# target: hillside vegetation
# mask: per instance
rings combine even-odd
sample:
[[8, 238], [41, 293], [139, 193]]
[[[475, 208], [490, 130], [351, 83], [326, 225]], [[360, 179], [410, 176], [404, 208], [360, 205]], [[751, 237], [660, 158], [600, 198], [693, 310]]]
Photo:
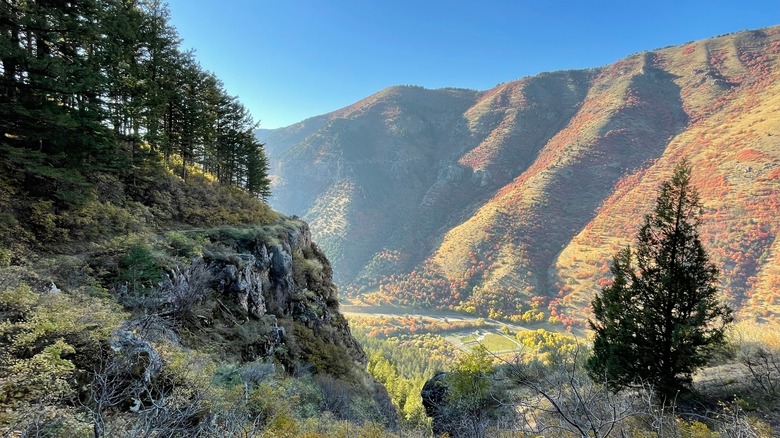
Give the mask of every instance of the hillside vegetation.
[[76, 3], [10, 1], [2, 7], [2, 76], [0, 83], [0, 252], [8, 258], [8, 250], [19, 254], [28, 249], [65, 250], [51, 245], [107, 238], [113, 235], [161, 227], [274, 221], [275, 214], [255, 198], [268, 196], [267, 160], [261, 144], [252, 135], [257, 125], [238, 99], [229, 95], [218, 79], [200, 67], [192, 54], [180, 48], [177, 32], [168, 22], [166, 6], [158, 2], [93, 0]]
[[76, 2], [10, 1], [0, 5], [0, 301], [0, 436], [40, 437], [165, 436], [341, 436], [345, 433], [379, 434], [397, 418], [385, 389], [365, 372], [368, 360], [340, 311], [330, 263], [312, 240], [307, 224], [272, 210], [263, 200], [269, 196], [266, 156], [253, 134], [256, 124], [237, 98], [231, 97], [213, 74], [203, 71], [191, 54], [182, 50], [164, 4], [156, 1], [89, 0]]
[[686, 156], [693, 168], [693, 181], [706, 208], [701, 236], [721, 272], [722, 291], [741, 316], [772, 321], [778, 313], [776, 244], [779, 179], [780, 27], [738, 33], [636, 54], [607, 66], [587, 70], [546, 73], [505, 83], [485, 92], [451, 89], [429, 90], [409, 86], [389, 88], [341, 110], [277, 130], [259, 132], [272, 158], [276, 205], [311, 222], [313, 234], [336, 264], [336, 278], [349, 296], [364, 295], [363, 300], [447, 308], [515, 319], [530, 311], [543, 311], [546, 319], [571, 325], [582, 321], [594, 292], [609, 275], [608, 257], [631, 240], [649, 206], [646, 201], [678, 160]]
[[[676, 404], [641, 386], [617, 392], [589, 379], [580, 368], [589, 348], [568, 334], [519, 326], [569, 320], [565, 310], [588, 298], [586, 291], [573, 288], [556, 297], [549, 290], [567, 282], [562, 270], [546, 269], [562, 257], [556, 245], [570, 245], [608, 209], [619, 209], [623, 198], [635, 200], [638, 213], [648, 208], [644, 198], [679, 156], [658, 138], [641, 142], [602, 165], [622, 143], [608, 140], [637, 133], [670, 135], [683, 150], [682, 133], [700, 121], [696, 108], [716, 114], [721, 109], [684, 97], [684, 80], [662, 62], [664, 53], [695, 53], [689, 47], [641, 55], [619, 67], [548, 74], [502, 85], [490, 92], [410, 87], [388, 89], [346, 109], [268, 135], [296, 140], [279, 146], [277, 187], [282, 192], [311, 184], [279, 202], [311, 202], [310, 216], [321, 240], [352, 281], [349, 292], [373, 303], [393, 301], [488, 313], [489, 319], [394, 315], [352, 315], [356, 338], [340, 308], [331, 263], [303, 220], [274, 211], [266, 204], [270, 181], [264, 147], [253, 137], [256, 125], [244, 107], [181, 46], [163, 3], [153, 0], [90, 0], [67, 2], [9, 0], [0, 7], [0, 436], [43, 437], [358, 437], [425, 436], [449, 431], [451, 436], [610, 436], [769, 436], [777, 429], [780, 371], [777, 337], [745, 324], [719, 347]], [[737, 52], [751, 46], [755, 57], [723, 58], [722, 69], [735, 90], [773, 86], [756, 78], [771, 76], [773, 31], [727, 37]], [[710, 244], [727, 235], [730, 249], [746, 233], [772, 240], [771, 208], [734, 211], [719, 203], [728, 232], [713, 227]], [[770, 146], [752, 142], [749, 149], [732, 151], [750, 167], [738, 178], [759, 174], [771, 189]], [[719, 190], [701, 189], [705, 203], [716, 202], [715, 193], [747, 209], [745, 200], [717, 179]], [[770, 254], [756, 263], [751, 288], [774, 288], [762, 274], [773, 261]], [[727, 298], [747, 310], [759, 294], [742, 298], [727, 279]], [[718, 170], [693, 153], [701, 185]], [[748, 255], [723, 268], [736, 279]], [[663, 117], [642, 108], [654, 95]], [[771, 117], [760, 98], [755, 112]], [[588, 102], [612, 98], [606, 107]], [[545, 223], [561, 227], [551, 234]], [[731, 129], [727, 119], [716, 128]]]

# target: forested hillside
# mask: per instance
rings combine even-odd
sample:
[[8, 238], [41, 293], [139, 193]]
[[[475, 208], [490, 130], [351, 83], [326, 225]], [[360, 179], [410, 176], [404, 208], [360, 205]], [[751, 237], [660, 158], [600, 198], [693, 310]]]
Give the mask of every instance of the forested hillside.
[[351, 333], [339, 306], [329, 261], [312, 240], [307, 224], [272, 210], [264, 201], [270, 195], [265, 152], [253, 134], [257, 124], [237, 98], [230, 95], [215, 75], [201, 69], [192, 53], [182, 50], [164, 3], [155, 0], [15, 1], [0, 2], [0, 358], [0, 436], [81, 437], [124, 436], [296, 436], [309, 432], [337, 436], [340, 431], [382, 431], [397, 418], [384, 388], [366, 373], [368, 358]]
[[230, 196], [223, 207], [214, 199], [210, 207], [224, 211], [202, 212], [195, 206], [173, 206], [184, 201], [174, 196], [162, 201], [163, 191], [153, 186], [166, 184], [163, 168], [170, 169], [186, 183], [206, 171], [228, 192], [231, 185], [263, 197], [268, 197], [267, 161], [261, 144], [252, 135], [257, 125], [243, 105], [226, 91], [218, 78], [200, 68], [192, 53], [182, 50], [176, 30], [169, 24], [165, 5], [157, 1], [90, 0], [83, 2], [6, 2], [1, 6], [2, 74], [0, 81], [0, 114], [2, 134], [0, 141], [0, 216], [0, 237], [6, 246], [31, 245], [37, 238], [85, 231], [87, 216], [97, 223], [152, 220], [149, 216], [97, 218], [118, 205], [149, 200], [167, 205], [163, 212], [153, 212], [154, 220], [199, 223], [212, 221], [211, 215], [242, 215], [229, 209], [232, 202], [240, 202]]
[[704, 205], [703, 238], [721, 273], [722, 292], [743, 316], [773, 319], [778, 313], [776, 249], [778, 198], [780, 71], [780, 29], [775, 27], [726, 35], [702, 41], [635, 54], [613, 64], [588, 70], [546, 73], [505, 83], [486, 91], [391, 87], [341, 110], [277, 130], [258, 132], [271, 154], [276, 204], [311, 222], [313, 234], [336, 264], [336, 277], [347, 294], [374, 303], [384, 302], [448, 308], [521, 320], [523, 315], [544, 311], [544, 318], [569, 325], [587, 315], [590, 299], [609, 276], [608, 259], [619, 248], [630, 242], [644, 214], [649, 211], [648, 197], [682, 157], [693, 165], [693, 182], [701, 192]]

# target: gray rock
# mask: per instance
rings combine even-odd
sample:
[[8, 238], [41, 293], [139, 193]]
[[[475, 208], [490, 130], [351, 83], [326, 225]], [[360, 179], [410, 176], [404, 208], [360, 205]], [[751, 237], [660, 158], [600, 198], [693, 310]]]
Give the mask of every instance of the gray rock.
[[432, 418], [432, 430], [435, 436], [439, 436], [450, 432], [447, 427], [449, 422], [446, 416], [446, 399], [448, 391], [447, 380], [449, 373], [440, 372], [435, 375], [425, 383], [421, 391], [422, 403], [428, 417]]
[[260, 271], [266, 271], [270, 268], [271, 262], [271, 258], [265, 245], [263, 243], [260, 247], [255, 263], [255, 267]]
[[278, 244], [271, 247], [271, 273], [273, 277], [280, 278], [292, 273], [292, 256], [288, 245], [288, 248], [284, 248], [283, 244]]
[[110, 347], [117, 355], [119, 361], [123, 364], [124, 368], [130, 371], [135, 375], [143, 378], [143, 380], [147, 385], [151, 384], [153, 379], [157, 378], [162, 370], [163, 364], [162, 360], [160, 356], [148, 341], [125, 329], [119, 329], [113, 332], [109, 342]]

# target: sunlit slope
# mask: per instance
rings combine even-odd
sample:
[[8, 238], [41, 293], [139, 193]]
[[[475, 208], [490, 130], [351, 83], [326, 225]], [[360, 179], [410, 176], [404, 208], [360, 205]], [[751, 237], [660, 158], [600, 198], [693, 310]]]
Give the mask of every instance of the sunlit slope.
[[542, 74], [503, 84], [485, 93], [477, 103], [466, 111], [464, 116], [470, 135], [478, 141], [477, 145], [459, 158], [458, 162], [476, 172], [487, 183], [506, 184], [524, 171], [532, 164], [540, 150], [556, 133], [567, 125], [580, 107], [587, 94], [595, 75], [595, 71], [568, 71]]
[[768, 316], [778, 311], [778, 290], [777, 235], [780, 211], [780, 77], [780, 40], [774, 28], [765, 32], [749, 32], [658, 51], [658, 64], [676, 78], [674, 82], [680, 87], [685, 109], [691, 120], [688, 127], [673, 138], [657, 161], [648, 168], [629, 173], [602, 206], [593, 220], [573, 238], [557, 258], [551, 270], [554, 289], [560, 291], [560, 302], [570, 313], [587, 307], [600, 281], [608, 271], [607, 264], [615, 250], [633, 239], [658, 185], [669, 176], [673, 163], [686, 156], [694, 166], [694, 181], [700, 192], [705, 209], [702, 227], [703, 239], [719, 268], [726, 297], [746, 314]]
[[594, 80], [582, 106], [568, 124], [546, 143], [528, 169], [502, 189], [471, 218], [448, 233], [433, 259], [449, 279], [455, 278], [469, 271], [470, 253], [478, 254], [477, 258], [491, 258], [491, 263], [486, 271], [473, 273], [482, 277], [478, 293], [521, 293], [529, 298], [548, 292], [547, 271], [558, 252], [590, 221], [601, 202], [610, 195], [616, 182], [625, 174], [662, 154], [668, 138], [683, 128], [688, 120], [682, 108], [678, 87], [667, 72], [659, 70], [655, 54], [641, 54], [602, 70]]
[[484, 92], [451, 89], [429, 90], [418, 87], [391, 87], [344, 109], [266, 134], [275, 168], [274, 205], [305, 217], [330, 258], [343, 291], [351, 296], [369, 293], [368, 301], [451, 308], [484, 314], [509, 316], [541, 311], [567, 324], [572, 316], [582, 319], [594, 293], [609, 280], [608, 265], [615, 250], [631, 242], [660, 185], [676, 162], [686, 156], [694, 166], [694, 178], [706, 209], [702, 229], [703, 239], [719, 268], [725, 296], [746, 315], [769, 317], [779, 309], [780, 261], [777, 242], [780, 178], [780, 125], [779, 28], [766, 28], [632, 55], [611, 65], [587, 70], [546, 73], [501, 84]]

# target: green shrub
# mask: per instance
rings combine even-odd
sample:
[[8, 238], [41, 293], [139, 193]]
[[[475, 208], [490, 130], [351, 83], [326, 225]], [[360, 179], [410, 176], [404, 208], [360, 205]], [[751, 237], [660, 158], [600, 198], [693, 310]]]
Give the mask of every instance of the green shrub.
[[0, 268], [6, 267], [10, 266], [12, 259], [12, 252], [6, 248], [0, 247]]
[[334, 344], [323, 338], [321, 334], [315, 334], [312, 330], [300, 323], [295, 322], [293, 326], [298, 345], [303, 353], [303, 360], [312, 365], [314, 372], [319, 372], [329, 374], [335, 377], [343, 377], [348, 375], [352, 368], [352, 360], [349, 354], [344, 347]]
[[68, 291], [74, 291], [78, 290], [92, 296], [108, 297], [108, 291], [103, 286], [98, 279], [99, 275], [90, 265], [90, 261], [87, 257], [63, 255], [45, 260], [38, 264], [38, 271], [45, 276], [47, 283], [53, 282], [61, 289]]
[[127, 282], [129, 292], [137, 293], [144, 288], [151, 287], [160, 280], [162, 273], [150, 246], [142, 243], [131, 245], [126, 254], [120, 260], [119, 266], [120, 270], [118, 280]]
[[39, 295], [33, 292], [31, 288], [26, 284], [22, 284], [13, 289], [10, 289], [0, 292], [0, 324], [4, 321], [15, 322], [25, 317], [32, 309], [38, 301]]
[[44, 240], [55, 240], [59, 237], [61, 238], [63, 233], [57, 227], [57, 216], [54, 214], [53, 201], [40, 199], [30, 205], [30, 211], [29, 222], [39, 239]]
[[61, 405], [47, 405], [35, 404], [26, 406], [20, 406], [17, 410], [0, 413], [0, 430], [4, 430], [7, 436], [90, 438], [94, 436], [93, 425], [82, 413], [77, 412], [75, 408]]
[[74, 347], [60, 338], [50, 344], [45, 346], [41, 352], [29, 358], [20, 358], [12, 361], [6, 372], [8, 377], [0, 392], [0, 398], [7, 399], [42, 401], [50, 401], [54, 402], [69, 395], [73, 391], [69, 381], [76, 368], [72, 361], [64, 358], [63, 355], [72, 356], [76, 351]]
[[166, 234], [168, 246], [175, 251], [177, 256], [190, 258], [203, 255], [203, 250], [204, 238], [199, 238], [177, 231], [173, 231]]
[[78, 294], [57, 293], [53, 294], [37, 294], [24, 284], [15, 289], [0, 293], [0, 313], [4, 318], [0, 325], [0, 343], [5, 354], [2, 358], [4, 366], [0, 367], [0, 380], [5, 381], [0, 399], [15, 400], [22, 402], [54, 400], [72, 395], [73, 374], [78, 369], [87, 369], [93, 367], [109, 334], [127, 317], [116, 304], [105, 300]]

